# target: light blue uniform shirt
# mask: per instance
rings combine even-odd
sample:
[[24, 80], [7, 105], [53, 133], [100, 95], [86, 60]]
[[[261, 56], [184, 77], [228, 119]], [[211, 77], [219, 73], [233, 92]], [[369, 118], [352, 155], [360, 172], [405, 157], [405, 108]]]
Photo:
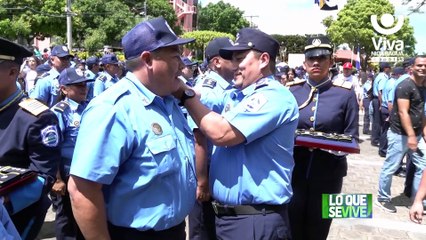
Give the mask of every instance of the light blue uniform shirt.
[[298, 106], [292, 93], [272, 77], [268, 77], [260, 80], [241, 91], [236, 90], [230, 94], [231, 101], [226, 103], [222, 116], [245, 136], [246, 142], [230, 147], [214, 147], [210, 168], [210, 183], [214, 199], [224, 204], [234, 205], [249, 204], [268, 204], [277, 205], [289, 202], [292, 195], [291, 179], [294, 162], [293, 158], [294, 136], [298, 121]]
[[363, 98], [368, 98], [368, 92], [371, 88], [372, 86], [371, 82], [372, 84], [371, 80], [367, 80], [363, 85], [362, 87], [363, 89]]
[[391, 78], [385, 82], [387, 83], [382, 91], [382, 101], [381, 106], [387, 109], [388, 109], [388, 102], [393, 102], [392, 90], [394, 87], [395, 81], [397, 81], [393, 78]]
[[35, 98], [44, 102], [50, 107], [51, 107], [56, 103], [59, 92], [59, 83], [58, 78], [60, 74], [55, 68], [52, 68], [46, 75], [46, 76], [38, 80], [35, 86], [33, 91], [30, 94], [30, 98]]
[[95, 80], [93, 88], [93, 97], [95, 97], [97, 96], [113, 85], [118, 82], [119, 79], [116, 77], [111, 76], [109, 73], [105, 72], [101, 72], [97, 78]]
[[407, 78], [411, 77], [410, 76], [410, 75], [406, 73], [406, 74], [401, 75], [394, 83], [393, 85], [394, 85], [392, 89], [390, 91], [388, 95], [390, 96], [388, 100], [388, 101], [393, 103], [395, 98], [395, 92], [397, 85]]
[[94, 97], [93, 93], [94, 93], [94, 80], [98, 77], [99, 73], [97, 74], [94, 73], [90, 70], [86, 70], [85, 73], [87, 78], [93, 81], [91, 81], [87, 82], [88, 93], [87, 96], [87, 101], [89, 101]]
[[58, 103], [51, 109], [55, 114], [57, 116], [62, 135], [61, 150], [62, 159], [61, 160], [60, 168], [63, 169], [63, 173], [67, 176], [69, 175], [69, 171], [79, 129], [81, 120], [81, 116], [83, 111], [86, 106], [86, 103], [80, 104], [66, 97], [64, 100]]
[[106, 203], [107, 218], [113, 225], [132, 228], [140, 230], [164, 230], [180, 224], [190, 212], [195, 202], [196, 192], [196, 185], [194, 155], [194, 141], [192, 133], [176, 100], [171, 96], [161, 98], [148, 90], [130, 71], [124, 78], [91, 101], [83, 113], [82, 120], [71, 166], [70, 174], [102, 184]]
[[[384, 72], [380, 72], [376, 77], [373, 83], [373, 95], [374, 97], [378, 97], [378, 92], [384, 88], [380, 85], [384, 83], [388, 78], [388, 77]], [[383, 79], [383, 82], [382, 81]]]
[[[231, 84], [224, 79], [217, 73], [210, 70], [204, 75], [196, 80], [197, 84], [194, 88], [200, 93], [201, 97], [200, 101], [208, 108], [215, 112], [220, 114], [224, 107], [226, 97], [229, 93], [232, 88]], [[210, 161], [213, 147], [212, 141], [207, 141], [208, 154], [208, 158]], [[195, 123], [189, 115], [188, 120], [191, 129], [198, 128]]]

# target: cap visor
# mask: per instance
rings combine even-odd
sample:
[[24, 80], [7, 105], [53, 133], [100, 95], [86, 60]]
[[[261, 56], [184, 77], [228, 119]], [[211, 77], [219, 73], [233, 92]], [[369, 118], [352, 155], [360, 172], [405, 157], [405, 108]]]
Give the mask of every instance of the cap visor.
[[64, 54], [66, 53], [62, 54], [58, 54], [55, 56], [60, 57], [66, 57], [64, 56], [74, 57], [74, 56], [70, 54]]
[[179, 38], [177, 39], [176, 40], [166, 44], [163, 46], [161, 47], [166, 47], [178, 45], [181, 45], [193, 42], [196, 40], [193, 38]]
[[236, 46], [228, 47], [220, 49], [219, 51], [219, 55], [223, 58], [228, 60], [232, 60], [232, 58], [233, 52], [238, 51], [242, 51], [252, 49], [246, 46], [238, 46], [238, 45]]
[[331, 51], [328, 49], [312, 49], [305, 52], [305, 57], [315, 57], [331, 55]]

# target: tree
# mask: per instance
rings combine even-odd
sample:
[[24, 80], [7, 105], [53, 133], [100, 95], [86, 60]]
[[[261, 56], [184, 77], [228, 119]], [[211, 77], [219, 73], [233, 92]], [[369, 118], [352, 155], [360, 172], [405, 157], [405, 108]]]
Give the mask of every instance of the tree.
[[280, 44], [280, 56], [282, 61], [286, 61], [287, 59], [287, 55], [290, 53], [303, 53], [304, 51], [304, 46], [306, 43], [306, 36], [296, 35], [288, 35], [272, 34], [271, 36], [277, 40]]
[[[409, 10], [413, 13], [422, 13], [422, 11], [420, 10], [425, 4], [426, 6], [426, 0], [419, 0], [421, 1], [416, 1], [415, 6], [411, 7], [410, 8]], [[404, 0], [403, 3], [405, 5], [409, 4], [413, 2], [413, 0]]]
[[207, 30], [228, 33], [235, 35], [241, 28], [250, 26], [250, 24], [243, 16], [244, 12], [233, 6], [228, 3], [224, 3], [222, 0], [215, 4], [209, 3], [206, 7], [202, 7], [198, 9], [198, 30]]
[[[405, 45], [404, 53], [411, 56], [414, 52], [414, 48], [416, 41], [414, 37], [414, 29], [409, 24], [409, 19], [405, 18], [402, 29], [393, 34], [385, 36], [380, 34], [375, 31], [371, 23], [370, 17], [373, 15], [377, 15], [379, 20], [382, 15], [387, 13], [393, 15], [395, 11], [394, 6], [387, 0], [348, 0], [347, 4], [344, 7], [338, 14], [337, 20], [332, 21], [327, 17], [323, 22], [323, 24], [328, 27], [326, 31], [332, 41], [336, 46], [343, 43], [347, 43], [351, 46], [359, 46], [363, 48], [368, 59], [372, 52], [377, 50], [373, 38], [378, 40], [381, 36], [383, 40], [391, 41], [396, 40], [402, 40]], [[377, 46], [379, 40], [375, 41]]]
[[185, 47], [194, 51], [195, 51], [196, 55], [196, 59], [202, 60], [204, 57], [204, 51], [208, 43], [209, 42], [215, 38], [222, 37], [227, 37], [231, 39], [231, 40], [235, 40], [234, 39], [233, 35], [227, 33], [211, 31], [195, 31], [191, 32], [187, 32], [182, 35], [183, 38], [194, 38], [195, 42], [190, 43], [185, 46]]

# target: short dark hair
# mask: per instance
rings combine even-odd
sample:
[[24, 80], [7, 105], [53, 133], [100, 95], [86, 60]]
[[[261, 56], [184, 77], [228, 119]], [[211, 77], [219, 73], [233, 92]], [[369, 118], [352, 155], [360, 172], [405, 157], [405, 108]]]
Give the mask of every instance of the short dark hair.
[[412, 66], [414, 66], [415, 62], [417, 59], [418, 58], [426, 58], [426, 55], [422, 54], [423, 55], [417, 55], [413, 57]]

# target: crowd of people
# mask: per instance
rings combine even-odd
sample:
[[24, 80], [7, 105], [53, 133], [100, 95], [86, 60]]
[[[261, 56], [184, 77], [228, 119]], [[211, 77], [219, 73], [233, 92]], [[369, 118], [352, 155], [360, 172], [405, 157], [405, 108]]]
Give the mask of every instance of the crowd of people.
[[413, 173], [407, 182], [410, 195], [415, 200], [409, 216], [414, 222], [421, 222], [426, 191], [426, 160], [424, 154], [425, 115], [424, 84], [426, 76], [426, 56], [416, 56], [403, 63], [404, 68], [381, 63], [380, 73], [368, 72], [365, 81], [361, 81], [350, 62], [343, 63], [341, 72], [335, 69], [332, 43], [324, 34], [309, 37], [304, 48], [305, 59], [303, 66], [293, 68], [276, 62], [280, 44], [271, 36], [255, 28], [242, 28], [235, 43], [227, 38], [215, 38], [206, 45], [203, 65], [181, 55], [181, 47], [196, 40], [177, 37], [163, 17], [142, 21], [125, 34], [121, 41], [126, 61], [124, 66], [113, 53], [74, 62], [67, 47], [59, 45], [52, 48], [46, 63], [42, 63], [27, 48], [0, 37], [0, 138], [3, 143], [0, 147], [0, 164], [29, 169], [38, 173], [38, 179], [2, 197], [0, 235], [10, 239], [36, 239], [51, 202], [56, 213], [55, 230], [57, 239], [186, 239], [185, 220], [188, 216], [188, 239], [327, 239], [332, 219], [322, 219], [322, 194], [337, 194], [341, 192], [348, 166], [345, 152], [312, 146], [295, 145], [296, 130], [306, 130], [313, 133], [341, 134], [359, 141], [359, 109], [364, 111], [363, 133], [372, 135], [371, 144], [379, 147], [378, 155], [386, 157], [380, 175], [376, 204], [388, 212], [396, 211], [390, 200], [391, 179], [401, 166], [405, 154]]

